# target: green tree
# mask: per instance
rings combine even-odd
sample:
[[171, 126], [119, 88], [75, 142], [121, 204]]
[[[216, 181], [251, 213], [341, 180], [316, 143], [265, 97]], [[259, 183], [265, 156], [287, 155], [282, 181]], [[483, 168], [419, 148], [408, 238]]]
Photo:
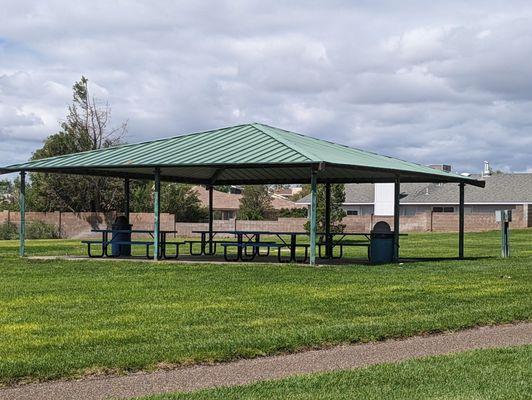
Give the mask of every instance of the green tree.
[[[345, 225], [341, 223], [343, 218], [346, 216], [346, 212], [343, 210], [342, 205], [345, 201], [345, 184], [332, 184], [331, 187], [331, 232], [341, 232], [345, 229]], [[321, 184], [317, 186], [317, 232], [325, 232], [325, 200], [326, 184]], [[310, 231], [310, 220], [305, 225], [306, 230]]]
[[141, 181], [135, 180], [130, 182], [130, 212], [153, 212], [153, 195], [154, 183], [149, 181]]
[[18, 210], [18, 192], [17, 187], [15, 183], [7, 179], [2, 179], [4, 180], [0, 180], [0, 210], [8, 210], [13, 211]]
[[271, 204], [271, 197], [269, 191], [268, 186], [264, 185], [246, 185], [243, 190], [242, 197], [240, 200], [240, 208], [238, 212], [238, 218], [245, 220], [262, 220], [266, 218], [268, 214], [272, 212], [273, 208]]
[[182, 222], [197, 222], [205, 220], [208, 216], [208, 212], [201, 202], [196, 191], [194, 190], [192, 185], [172, 183], [167, 183], [162, 185], [161, 190], [161, 208], [162, 212], [170, 213], [175, 215], [175, 221]]
[[286, 208], [281, 208], [279, 211], [279, 217], [288, 218], [302, 218], [307, 217], [307, 208], [294, 208], [290, 209]]
[[302, 188], [302, 190], [298, 193], [294, 194], [291, 199], [294, 202], [310, 194], [310, 184], [305, 184], [301, 186]]
[[[179, 222], [198, 222], [206, 220], [208, 216], [208, 211], [202, 204], [197, 193], [193, 190], [193, 186], [188, 184], [168, 183], [163, 182], [161, 185], [161, 212], [170, 213], [175, 215], [175, 220]], [[153, 212], [153, 201], [154, 183], [151, 181], [132, 181], [130, 185], [130, 212]]]
[[[20, 178], [18, 175], [13, 181], [5, 180], [0, 181], [0, 210], [19, 211], [19, 202], [20, 182]], [[25, 196], [26, 204], [33, 204], [34, 192], [32, 188], [31, 182], [26, 182], [25, 191]]]
[[219, 186], [214, 186], [214, 190], [220, 191], [221, 192], [230, 193], [231, 187], [231, 185], [217, 185]]
[[[49, 157], [104, 148], [119, 144], [122, 137], [127, 131], [127, 124], [123, 123], [120, 127], [113, 129], [109, 127], [111, 111], [109, 105], [101, 103], [89, 94], [88, 80], [83, 76], [80, 81], [75, 83], [73, 87], [73, 103], [68, 107], [69, 112], [58, 133], [50, 136], [45, 140], [43, 147], [35, 152], [32, 157], [33, 160]], [[31, 201], [27, 202], [30, 208], [36, 211], [108, 211], [120, 209], [123, 201], [123, 186], [121, 180], [111, 178], [35, 173], [31, 173], [32, 192]]]

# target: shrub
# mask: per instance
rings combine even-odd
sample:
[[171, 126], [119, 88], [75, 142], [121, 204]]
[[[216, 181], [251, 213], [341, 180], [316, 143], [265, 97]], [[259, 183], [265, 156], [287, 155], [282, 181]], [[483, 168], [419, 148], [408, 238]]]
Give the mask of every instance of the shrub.
[[18, 230], [16, 225], [10, 222], [7, 222], [7, 221], [0, 225], [0, 240], [7, 240], [14, 239], [18, 238]]
[[291, 209], [283, 208], [279, 210], [279, 217], [290, 218], [306, 218], [307, 216], [307, 208], [295, 208]]
[[26, 224], [26, 239], [56, 239], [60, 238], [59, 231], [56, 226], [40, 221], [34, 221]]

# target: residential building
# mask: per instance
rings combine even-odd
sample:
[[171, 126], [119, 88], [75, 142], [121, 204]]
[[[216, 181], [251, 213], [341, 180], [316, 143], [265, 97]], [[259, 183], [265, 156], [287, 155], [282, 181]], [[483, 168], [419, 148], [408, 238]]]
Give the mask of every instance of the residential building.
[[[214, 209], [216, 219], [227, 220], [236, 218], [240, 205], [240, 200], [243, 194], [229, 193], [213, 190], [213, 211]], [[271, 203], [274, 210], [301, 208], [306, 207], [279, 196], [272, 196], [272, 201]], [[202, 186], [195, 186], [194, 189], [197, 193], [200, 200], [205, 207], [208, 207], [209, 197], [208, 191]]]
[[273, 195], [277, 197], [281, 197], [289, 200], [295, 195], [301, 192], [304, 189], [300, 186], [286, 186], [288, 187], [283, 187], [279, 188], [274, 191]]
[[[513, 210], [513, 219], [512, 226], [517, 227], [532, 227], [532, 173], [492, 173], [488, 166], [482, 174], [473, 177], [485, 180], [486, 184], [485, 188], [466, 186], [465, 191], [465, 211], [468, 230], [475, 230], [496, 229], [495, 210], [508, 209]], [[414, 223], [416, 218], [420, 221], [426, 221], [427, 230], [433, 230], [435, 219], [443, 224], [443, 220], [453, 221], [457, 218], [459, 199], [459, 189], [457, 184], [448, 183], [442, 184], [403, 183], [401, 186], [400, 215], [407, 218]], [[391, 217], [394, 213], [394, 183], [388, 183], [376, 184], [345, 184], [346, 199], [342, 206], [348, 216]], [[309, 205], [309, 196], [298, 201], [299, 204]], [[449, 230], [453, 230], [449, 224]]]

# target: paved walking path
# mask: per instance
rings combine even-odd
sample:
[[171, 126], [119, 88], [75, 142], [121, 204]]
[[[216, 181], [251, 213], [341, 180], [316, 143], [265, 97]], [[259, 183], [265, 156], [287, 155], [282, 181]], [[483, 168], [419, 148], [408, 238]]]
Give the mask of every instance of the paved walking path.
[[354, 345], [344, 345], [328, 349], [302, 352], [293, 354], [259, 358], [212, 365], [196, 366], [149, 373], [136, 373], [125, 376], [90, 378], [74, 381], [58, 381], [23, 385], [0, 390], [0, 398], [6, 400], [16, 400], [32, 399], [49, 400], [77, 399], [92, 400], [111, 398], [126, 398], [151, 394], [180, 391], [189, 391], [218, 386], [228, 386], [246, 384], [263, 380], [277, 379], [293, 375], [336, 370], [342, 370], [389, 362], [396, 362], [413, 358], [459, 352], [467, 350], [503, 347], [528, 344], [532, 344], [532, 323], [520, 323], [518, 324], [476, 328], [453, 333], [414, 337], [405, 339]]

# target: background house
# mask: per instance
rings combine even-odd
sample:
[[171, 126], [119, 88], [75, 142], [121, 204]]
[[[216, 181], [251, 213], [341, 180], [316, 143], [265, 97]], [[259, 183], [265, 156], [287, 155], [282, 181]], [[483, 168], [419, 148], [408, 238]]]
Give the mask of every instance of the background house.
[[[229, 193], [213, 190], [213, 207], [215, 214], [215, 219], [227, 220], [236, 218], [240, 205], [240, 199], [242, 198], [242, 194], [238, 193]], [[305, 206], [279, 196], [272, 194], [272, 200], [271, 204], [275, 212], [284, 209], [304, 208]], [[208, 203], [209, 199], [208, 192], [203, 186], [195, 186], [194, 189], [197, 193], [200, 200], [205, 207], [208, 207]], [[272, 218], [276, 217], [272, 214]]]
[[[491, 173], [488, 164], [483, 173], [473, 177], [485, 180], [486, 184], [485, 188], [468, 186], [465, 191], [465, 201], [466, 229], [471, 230], [479, 230], [496, 229], [498, 225], [495, 220], [495, 211], [503, 209], [513, 209], [513, 218], [512, 227], [532, 227], [532, 173]], [[454, 220], [458, 218], [459, 189], [457, 184], [436, 184], [406, 183], [401, 185], [401, 197], [400, 214], [405, 224], [405, 230], [454, 230]], [[347, 220], [356, 221], [356, 217], [372, 217], [386, 220], [394, 214], [394, 184], [345, 184], [346, 198], [343, 207], [347, 214]], [[309, 196], [298, 201], [299, 204], [309, 205]], [[450, 170], [450, 166], [443, 165], [434, 167]]]
[[281, 197], [289, 200], [295, 195], [301, 192], [304, 189], [300, 186], [287, 186], [285, 187], [281, 187], [274, 190], [273, 195], [275, 197]]

